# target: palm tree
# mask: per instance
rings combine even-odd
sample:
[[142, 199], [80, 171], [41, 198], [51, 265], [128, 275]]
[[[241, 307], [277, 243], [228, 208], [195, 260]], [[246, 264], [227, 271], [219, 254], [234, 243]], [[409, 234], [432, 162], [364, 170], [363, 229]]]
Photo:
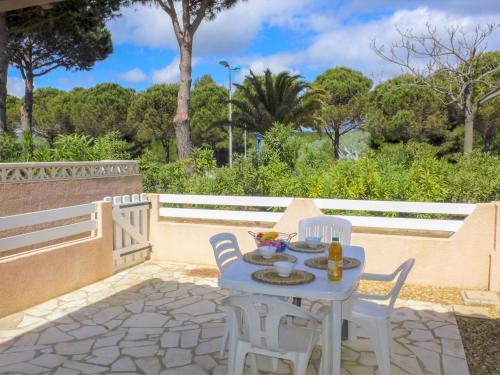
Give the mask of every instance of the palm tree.
[[244, 84], [235, 84], [239, 92], [241, 99], [236, 98], [231, 101], [236, 108], [233, 117], [233, 124], [251, 131], [263, 132], [270, 128], [274, 122], [279, 122], [286, 124], [292, 124], [296, 127], [305, 126], [311, 126], [318, 120], [315, 114], [321, 105], [321, 93], [317, 90], [309, 90], [310, 86], [304, 81], [300, 75], [293, 75], [288, 72], [282, 72], [274, 76], [268, 68], [261, 77], [250, 71], [250, 75], [246, 77]]

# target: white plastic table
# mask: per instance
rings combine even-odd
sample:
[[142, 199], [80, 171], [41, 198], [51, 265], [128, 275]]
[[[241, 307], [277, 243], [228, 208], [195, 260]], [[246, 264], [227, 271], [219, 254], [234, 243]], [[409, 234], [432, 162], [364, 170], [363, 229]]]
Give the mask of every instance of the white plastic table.
[[331, 355], [326, 355], [328, 362], [326, 366], [326, 374], [341, 375], [341, 339], [342, 317], [342, 301], [347, 300], [355, 289], [356, 291], [365, 263], [365, 256], [363, 247], [343, 245], [344, 256], [360, 259], [361, 264], [358, 268], [344, 270], [342, 281], [332, 283], [328, 280], [326, 270], [315, 269], [305, 265], [303, 261], [309, 258], [324, 255], [320, 253], [300, 253], [286, 250], [298, 258], [295, 268], [309, 271], [315, 275], [316, 279], [308, 284], [289, 286], [273, 285], [259, 282], [252, 279], [251, 275], [254, 271], [267, 267], [247, 263], [242, 259], [238, 260], [222, 273], [219, 279], [219, 285], [224, 288], [242, 292], [299, 298], [328, 300], [331, 304], [331, 310], [329, 315], [332, 341]]

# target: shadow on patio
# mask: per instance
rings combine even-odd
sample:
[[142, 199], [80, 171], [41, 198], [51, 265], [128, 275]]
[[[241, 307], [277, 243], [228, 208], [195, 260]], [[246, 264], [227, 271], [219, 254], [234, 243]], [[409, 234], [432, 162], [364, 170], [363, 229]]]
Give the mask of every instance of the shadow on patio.
[[[221, 303], [227, 292], [218, 288], [213, 272], [196, 266], [170, 263], [145, 263], [73, 292], [4, 318], [0, 320], [0, 373], [55, 374], [136, 373], [175, 375], [227, 374], [226, 360], [217, 357], [223, 332], [225, 311]], [[454, 375], [469, 374], [454, 315], [439, 305], [424, 302], [400, 301], [393, 315], [394, 337], [393, 374], [413, 374]], [[343, 374], [375, 374], [377, 365], [369, 341], [362, 339], [345, 343], [342, 350]], [[314, 354], [308, 374], [316, 374], [320, 354], [318, 349]], [[279, 373], [289, 373], [288, 365], [280, 364]], [[259, 361], [265, 370], [270, 365], [266, 361]], [[305, 302], [305, 307], [310, 307], [310, 303]]]

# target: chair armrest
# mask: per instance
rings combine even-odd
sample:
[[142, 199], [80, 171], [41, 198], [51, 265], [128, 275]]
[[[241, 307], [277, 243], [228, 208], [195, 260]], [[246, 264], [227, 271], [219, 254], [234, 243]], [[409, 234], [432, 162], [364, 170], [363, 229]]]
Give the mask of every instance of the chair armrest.
[[393, 281], [396, 275], [395, 273], [387, 275], [385, 274], [379, 274], [367, 273], [363, 273], [360, 278], [363, 280], [383, 281]]

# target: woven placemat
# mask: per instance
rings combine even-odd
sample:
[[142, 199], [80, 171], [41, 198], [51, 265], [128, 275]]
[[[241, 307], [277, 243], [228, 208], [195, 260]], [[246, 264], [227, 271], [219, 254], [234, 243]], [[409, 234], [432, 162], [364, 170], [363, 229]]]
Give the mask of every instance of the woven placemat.
[[293, 270], [288, 277], [284, 277], [280, 276], [276, 270], [272, 268], [268, 268], [253, 272], [251, 276], [256, 281], [270, 284], [279, 285], [293, 285], [306, 284], [311, 282], [315, 280], [315, 275], [309, 272], [302, 270]]
[[292, 250], [293, 251], [307, 253], [319, 253], [327, 251], [328, 249], [329, 244], [325, 243], [321, 243], [315, 248], [311, 248], [307, 246], [306, 242], [302, 241], [295, 241], [297, 242], [292, 242], [288, 244], [288, 249]]
[[[321, 269], [322, 269], [326, 270], [327, 268], [328, 263], [326, 255], [321, 257], [318, 257], [310, 258], [305, 261], [304, 260], [304, 264], [312, 268]], [[348, 257], [344, 257], [343, 260], [343, 269], [350, 269], [358, 267], [361, 264], [359, 260], [355, 258]]]
[[270, 266], [279, 261], [288, 261], [293, 263], [297, 262], [297, 258], [293, 255], [282, 253], [276, 253], [270, 258], [264, 258], [259, 252], [256, 251], [244, 254], [243, 258], [246, 262], [257, 265], [263, 265]]

